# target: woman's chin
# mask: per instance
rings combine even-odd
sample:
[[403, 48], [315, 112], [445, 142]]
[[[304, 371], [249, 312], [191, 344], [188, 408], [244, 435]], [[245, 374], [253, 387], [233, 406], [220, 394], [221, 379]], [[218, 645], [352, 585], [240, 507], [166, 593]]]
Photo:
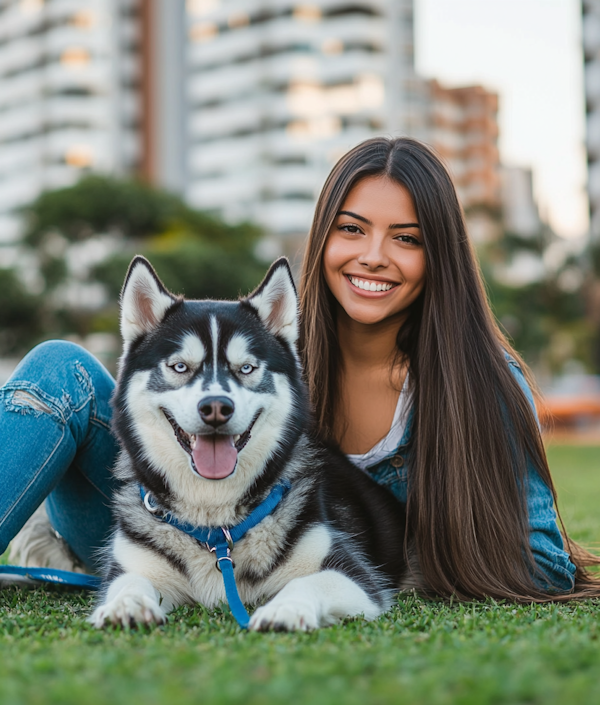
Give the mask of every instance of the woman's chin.
[[358, 324], [367, 326], [380, 324], [384, 322], [391, 322], [391, 318], [400, 326], [405, 317], [405, 311], [386, 310], [382, 310], [381, 307], [376, 308], [371, 306], [349, 306], [344, 308], [347, 317], [353, 322]]

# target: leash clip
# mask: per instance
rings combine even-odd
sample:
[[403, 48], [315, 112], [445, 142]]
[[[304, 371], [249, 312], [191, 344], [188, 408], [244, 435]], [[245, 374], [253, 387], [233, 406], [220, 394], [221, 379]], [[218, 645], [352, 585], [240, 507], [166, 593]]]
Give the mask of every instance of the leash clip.
[[[215, 565], [219, 572], [223, 572], [220, 565], [220, 561], [226, 560], [230, 562], [233, 569], [235, 569], [235, 563], [231, 557], [231, 550], [228, 545], [227, 550], [227, 554], [228, 555], [216, 558]], [[209, 547], [207, 546], [208, 550], [212, 553], [216, 553], [216, 547]]]
[[[221, 573], [222, 571], [220, 564], [220, 561], [225, 560], [229, 561], [234, 569], [235, 568], [235, 564], [233, 560], [230, 556], [234, 546], [234, 543], [229, 530], [225, 527], [221, 527], [222, 531], [227, 543], [227, 555], [217, 558], [215, 564], [216, 567]], [[207, 542], [205, 547], [212, 553], [216, 553], [216, 546], [211, 547]]]

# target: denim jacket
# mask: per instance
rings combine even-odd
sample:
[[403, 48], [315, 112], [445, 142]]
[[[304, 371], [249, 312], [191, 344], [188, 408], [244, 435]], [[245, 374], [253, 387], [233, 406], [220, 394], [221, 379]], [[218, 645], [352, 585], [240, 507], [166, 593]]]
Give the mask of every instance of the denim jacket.
[[[544, 579], [536, 575], [536, 581], [542, 588], [551, 592], [570, 592], [574, 587], [574, 577], [576, 569], [564, 548], [563, 540], [557, 524], [557, 518], [550, 489], [543, 481], [534, 467], [529, 464], [527, 482], [527, 507], [530, 533], [529, 540], [535, 562]], [[411, 409], [404, 434], [396, 451], [367, 470], [378, 483], [389, 488], [402, 503], [407, 501], [408, 480], [410, 461], [411, 432], [413, 412]], [[535, 413], [535, 407], [532, 393], [518, 364], [507, 355], [508, 365], [526, 396]]]

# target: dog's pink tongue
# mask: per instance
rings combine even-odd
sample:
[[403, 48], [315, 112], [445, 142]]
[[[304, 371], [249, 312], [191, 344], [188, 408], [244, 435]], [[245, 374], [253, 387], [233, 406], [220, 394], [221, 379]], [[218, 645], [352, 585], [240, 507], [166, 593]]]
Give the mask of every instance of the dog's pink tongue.
[[202, 476], [208, 479], [221, 479], [227, 477], [234, 471], [237, 458], [237, 451], [234, 444], [232, 436], [218, 435], [199, 435], [196, 439], [196, 443], [192, 453], [193, 460], [197, 471]]

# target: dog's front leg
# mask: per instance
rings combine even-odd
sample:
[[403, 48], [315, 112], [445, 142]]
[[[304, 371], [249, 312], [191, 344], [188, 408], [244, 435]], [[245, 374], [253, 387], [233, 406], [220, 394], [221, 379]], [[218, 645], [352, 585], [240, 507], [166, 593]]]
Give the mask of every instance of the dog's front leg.
[[132, 626], [139, 624], [164, 623], [167, 614], [173, 607], [155, 588], [148, 578], [132, 573], [125, 573], [114, 580], [109, 586], [101, 605], [95, 609], [89, 620], [96, 628], [101, 628], [108, 622], [115, 625]]
[[382, 612], [382, 608], [378, 606], [356, 582], [336, 570], [327, 570], [303, 577], [293, 579], [269, 602], [255, 611], [251, 618], [249, 628], [258, 631], [274, 630], [279, 631], [305, 631], [332, 624], [345, 617], [362, 615], [367, 619], [374, 619]]

